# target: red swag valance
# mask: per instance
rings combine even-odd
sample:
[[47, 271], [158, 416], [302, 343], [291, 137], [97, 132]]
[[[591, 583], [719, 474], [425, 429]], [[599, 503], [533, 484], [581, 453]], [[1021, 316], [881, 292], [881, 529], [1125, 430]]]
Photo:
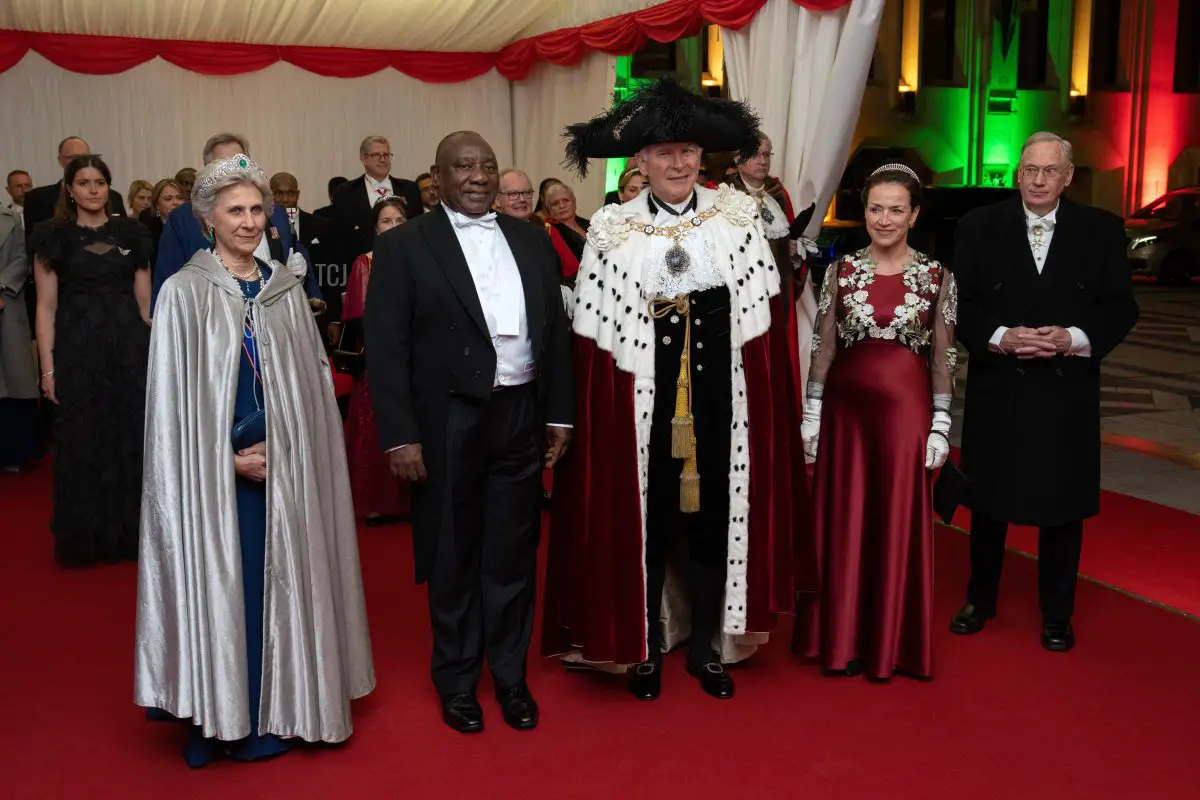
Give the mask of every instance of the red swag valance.
[[[326, 77], [354, 78], [369, 75], [389, 67], [424, 82], [457, 82], [471, 79], [496, 68], [508, 80], [523, 81], [539, 60], [571, 67], [592, 50], [623, 56], [639, 50], [649, 38], [664, 43], [697, 34], [705, 22], [736, 30], [746, 25], [768, 0], [669, 0], [642, 10], [513, 42], [496, 53], [411, 51], [160, 40], [138, 38], [0, 30], [0, 73], [13, 68], [31, 49], [63, 69], [84, 74], [116, 74], [158, 57], [189, 71], [209, 75], [232, 75], [258, 71], [280, 60]], [[851, 0], [791, 0], [812, 11], [830, 11], [849, 4]]]

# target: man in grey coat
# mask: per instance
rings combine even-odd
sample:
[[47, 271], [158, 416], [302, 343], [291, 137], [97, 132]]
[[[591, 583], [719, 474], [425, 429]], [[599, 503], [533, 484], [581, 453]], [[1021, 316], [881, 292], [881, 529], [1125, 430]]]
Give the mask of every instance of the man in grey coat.
[[0, 468], [10, 471], [24, 467], [35, 461], [40, 453], [37, 401], [39, 396], [38, 377], [32, 351], [29, 316], [24, 294], [31, 266], [26, 257], [24, 237], [20, 221], [11, 209], [0, 207]]

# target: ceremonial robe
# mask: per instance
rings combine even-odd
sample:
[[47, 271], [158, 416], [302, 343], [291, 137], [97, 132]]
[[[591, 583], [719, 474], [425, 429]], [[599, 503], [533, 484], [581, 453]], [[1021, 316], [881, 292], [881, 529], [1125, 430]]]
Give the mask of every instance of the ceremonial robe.
[[[608, 205], [593, 217], [576, 285], [573, 320], [577, 407], [575, 440], [557, 475], [546, 590], [543, 645], [545, 655], [568, 655], [595, 663], [634, 664], [647, 659], [646, 520], [650, 441], [655, 392], [675, 391], [676, 374], [655, 376], [656, 331], [644, 283], [663, 247], [651, 241], [651, 215], [644, 195], [621, 206]], [[709, 257], [729, 290], [729, 367], [732, 428], [729, 458], [726, 578], [717, 651], [722, 661], [735, 661], [752, 653], [773, 626], [775, 614], [794, 611], [796, 591], [811, 590], [815, 560], [806, 521], [807, 503], [792, 360], [781, 304], [780, 277], [752, 198], [725, 185], [718, 190], [697, 187], [696, 215], [713, 245]], [[668, 608], [684, 595], [669, 589], [663, 615], [686, 616]]]

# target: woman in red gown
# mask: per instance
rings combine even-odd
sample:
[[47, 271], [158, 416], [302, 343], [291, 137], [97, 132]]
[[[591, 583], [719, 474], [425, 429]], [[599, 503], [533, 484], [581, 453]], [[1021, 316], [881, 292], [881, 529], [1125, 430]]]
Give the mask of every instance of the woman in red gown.
[[863, 192], [870, 246], [829, 266], [822, 282], [802, 431], [806, 453], [816, 458], [812, 500], [822, 590], [798, 611], [792, 649], [796, 654], [817, 659], [827, 672], [887, 679], [896, 671], [922, 679], [932, 676], [933, 527], [932, 472], [943, 464], [948, 453], [955, 350], [956, 289], [953, 276], [938, 263], [908, 248], [907, 235], [919, 212], [920, 183], [910, 168], [893, 164], [880, 168], [869, 178]]
[[[410, 512], [409, 491], [407, 484], [392, 475], [388, 459], [380, 445], [366, 372], [356, 382], [350, 399], [347, 423], [347, 453], [353, 495], [357, 511], [365, 515], [368, 526], [377, 526], [408, 517]], [[373, 252], [368, 252], [358, 257], [352, 267], [343, 306], [343, 322], [346, 328], [361, 323], [373, 260]], [[390, 196], [377, 201], [373, 209], [373, 227], [376, 236], [405, 222], [406, 214], [402, 198]]]

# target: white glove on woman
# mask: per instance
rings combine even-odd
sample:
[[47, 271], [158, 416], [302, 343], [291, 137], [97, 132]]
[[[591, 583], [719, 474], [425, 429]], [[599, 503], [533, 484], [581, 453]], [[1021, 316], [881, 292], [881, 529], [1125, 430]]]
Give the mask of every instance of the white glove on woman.
[[949, 454], [950, 448], [949, 434], [951, 426], [951, 416], [949, 412], [941, 410], [934, 410], [931, 431], [927, 440], [926, 460], [925, 467], [930, 470], [937, 469], [944, 465]]
[[809, 397], [805, 399], [801, 430], [803, 450], [806, 456], [815, 459], [817, 455], [822, 399]]

